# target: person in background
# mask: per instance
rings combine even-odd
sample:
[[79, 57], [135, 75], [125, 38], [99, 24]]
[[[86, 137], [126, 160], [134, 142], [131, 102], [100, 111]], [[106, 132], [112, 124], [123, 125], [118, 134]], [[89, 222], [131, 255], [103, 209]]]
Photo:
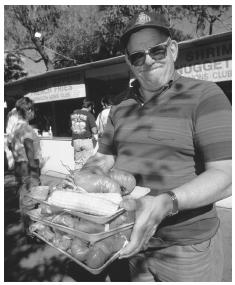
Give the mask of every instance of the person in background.
[[232, 179], [231, 162], [232, 149], [231, 144], [231, 105], [222, 90], [214, 83], [180, 76], [174, 68], [178, 53], [178, 44], [171, 36], [170, 24], [163, 14], [141, 12], [131, 20], [121, 38], [125, 53], [125, 59], [136, 79], [126, 93], [126, 99], [111, 108], [105, 130], [99, 144], [98, 152], [86, 162], [85, 168], [101, 169], [107, 173], [112, 167], [132, 173], [136, 177], [137, 185], [151, 188], [150, 194], [137, 200], [125, 198], [120, 206], [128, 210], [135, 210], [135, 222], [129, 243], [120, 251], [120, 258], [128, 258], [132, 282], [150, 282], [154, 281], [173, 282], [194, 282], [221, 281], [223, 273], [223, 247], [219, 219], [216, 211], [215, 202], [230, 196]]
[[102, 110], [98, 115], [96, 120], [96, 124], [98, 129], [98, 137], [102, 137], [104, 130], [105, 126], [106, 126], [109, 113], [111, 108], [111, 104], [109, 99], [107, 99], [104, 97], [103, 99], [102, 97], [101, 104], [103, 109]]
[[15, 163], [13, 155], [11, 149], [12, 131], [12, 127], [18, 122], [19, 118], [16, 108], [13, 108], [7, 115], [6, 133], [6, 137], [4, 139], [4, 150], [6, 154], [8, 170], [13, 170], [15, 165]]
[[93, 145], [93, 138], [97, 141], [98, 137], [97, 132], [97, 127], [95, 122], [95, 118], [91, 112], [93, 104], [89, 101], [85, 101], [82, 106], [82, 110], [74, 110], [70, 117], [71, 119], [72, 141], [71, 143], [74, 149], [74, 153], [75, 169], [80, 170], [83, 165], [91, 155], [93, 155], [94, 150]]
[[[101, 104], [103, 109], [102, 110], [98, 115], [96, 121], [96, 123], [98, 131], [98, 138], [101, 138], [103, 134], [105, 126], [106, 126], [109, 113], [111, 108], [111, 104], [110, 99], [106, 99], [105, 96], [103, 99], [102, 97]], [[99, 144], [98, 145], [98, 140], [97, 142], [94, 149], [94, 155], [97, 152]]]
[[18, 191], [20, 208], [23, 215], [26, 210], [30, 209], [35, 206], [32, 201], [25, 196], [29, 191], [32, 187], [37, 186], [41, 184], [40, 179], [40, 171], [42, 160], [40, 142], [39, 138], [32, 127], [29, 123], [34, 117], [34, 105], [32, 100], [27, 97], [23, 97], [16, 102], [15, 107], [10, 113], [8, 117], [8, 120], [6, 129], [8, 146], [12, 153], [14, 161], [14, 166], [16, 179], [19, 185]]

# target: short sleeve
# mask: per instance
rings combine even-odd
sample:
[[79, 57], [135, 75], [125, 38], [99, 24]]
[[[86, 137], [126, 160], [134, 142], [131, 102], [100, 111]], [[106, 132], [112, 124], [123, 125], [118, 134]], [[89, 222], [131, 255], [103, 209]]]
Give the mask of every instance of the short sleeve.
[[88, 113], [89, 123], [91, 129], [98, 126], [96, 124], [95, 118], [92, 114]]
[[23, 127], [22, 138], [23, 140], [28, 139], [34, 140], [35, 136], [34, 137], [34, 132], [33, 128], [29, 125], [25, 124]]
[[99, 131], [100, 129], [100, 121], [101, 113], [99, 113], [96, 120], [96, 124]]
[[100, 140], [99, 141], [99, 147], [98, 152], [105, 154], [114, 155], [116, 154], [116, 149], [114, 143], [114, 126], [112, 116], [112, 108], [108, 117], [107, 124], [105, 128], [105, 130]]
[[232, 116], [231, 105], [229, 101], [221, 89], [214, 83], [209, 83], [204, 89], [203, 93], [198, 103], [195, 114], [195, 134], [196, 144], [199, 148], [203, 156], [205, 162], [215, 161], [222, 160], [231, 159], [232, 155]]

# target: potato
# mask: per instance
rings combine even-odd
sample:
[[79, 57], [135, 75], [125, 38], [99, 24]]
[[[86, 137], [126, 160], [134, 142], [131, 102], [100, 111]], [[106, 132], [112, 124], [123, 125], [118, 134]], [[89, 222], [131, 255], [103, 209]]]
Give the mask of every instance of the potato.
[[108, 258], [108, 256], [107, 254], [103, 252], [101, 248], [98, 248], [94, 246], [89, 252], [87, 256], [86, 263], [88, 267], [95, 269], [101, 267], [105, 263]]
[[130, 229], [123, 232], [118, 233], [103, 240], [96, 242], [90, 250], [87, 256], [86, 263], [89, 267], [94, 268], [98, 268], [104, 265], [107, 260], [115, 253], [121, 249], [126, 241], [127, 240], [129, 240], [131, 233], [132, 229]]
[[71, 254], [77, 259], [82, 262], [86, 260], [89, 251], [89, 247], [83, 242], [80, 239], [76, 238], [72, 241], [71, 248]]
[[54, 237], [53, 241], [52, 241], [54, 246], [62, 250], [67, 251], [71, 246], [72, 241], [71, 238], [65, 235], [58, 232], [57, 231]]
[[53, 222], [58, 224], [66, 226], [70, 228], [74, 228], [74, 219], [71, 215], [67, 214], [61, 214], [63, 215], [59, 215], [55, 217], [54, 216]]
[[74, 225], [74, 229], [87, 233], [96, 234], [94, 233], [99, 233], [104, 231], [104, 225], [95, 223], [87, 220], [81, 219], [80, 220], [75, 222]]
[[48, 241], [52, 241], [53, 240], [55, 236], [54, 232], [49, 228], [51, 227], [45, 226], [45, 228], [43, 230], [39, 231], [39, 234], [43, 237]]
[[116, 169], [112, 169], [108, 174], [111, 179], [118, 182], [121, 187], [121, 194], [123, 195], [127, 195], [133, 191], [136, 185], [136, 181], [134, 176], [131, 174], [125, 171]]
[[75, 185], [76, 185], [84, 189], [88, 192], [99, 193], [121, 193], [121, 189], [119, 183], [108, 177], [106, 175], [94, 174], [92, 172], [86, 171], [85, 170], [74, 174], [74, 179]]

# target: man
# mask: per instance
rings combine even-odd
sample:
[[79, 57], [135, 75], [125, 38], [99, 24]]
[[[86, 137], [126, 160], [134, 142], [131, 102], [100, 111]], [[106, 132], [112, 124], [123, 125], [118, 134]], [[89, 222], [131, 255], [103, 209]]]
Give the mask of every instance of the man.
[[12, 152], [12, 156], [14, 160], [14, 166], [16, 179], [18, 183], [17, 196], [19, 196], [19, 204], [25, 233], [28, 234], [29, 218], [25, 213], [35, 207], [35, 202], [26, 195], [30, 192], [31, 188], [41, 184], [40, 178], [41, 168], [43, 162], [42, 157], [40, 144], [40, 140], [35, 131], [32, 127], [29, 122], [33, 120], [35, 116], [34, 105], [33, 101], [27, 97], [23, 97], [16, 101], [15, 107], [8, 115], [7, 128], [6, 126], [7, 139], [9, 146], [9, 148]]
[[72, 146], [74, 147], [74, 153], [75, 169], [80, 170], [83, 165], [87, 160], [93, 153], [93, 137], [97, 136], [97, 127], [95, 121], [95, 117], [91, 114], [92, 108], [92, 103], [88, 101], [83, 101], [83, 105], [81, 110], [75, 110], [71, 115], [72, 142]]
[[106, 126], [109, 113], [111, 108], [111, 104], [109, 99], [106, 99], [105, 97], [101, 99], [102, 110], [97, 117], [96, 122], [96, 123], [98, 130], [98, 136], [101, 137], [102, 137], [104, 130], [105, 126]]
[[175, 70], [174, 64], [178, 53], [178, 45], [170, 36], [170, 25], [163, 15], [142, 12], [131, 21], [121, 39], [125, 52], [126, 61], [136, 79], [132, 87], [126, 93], [126, 99], [116, 106], [112, 107], [106, 128], [101, 140], [97, 154], [88, 160], [86, 167], [92, 166], [101, 167], [105, 172], [113, 167], [128, 171], [135, 175], [138, 185], [151, 188], [151, 192], [145, 197], [135, 201], [128, 199], [124, 200], [122, 206], [128, 210], [136, 210], [136, 218], [129, 244], [122, 250], [120, 258], [129, 258], [130, 269], [133, 281], [169, 281], [173, 282], [188, 281], [221, 281], [223, 269], [223, 257], [221, 236], [219, 228], [219, 221], [214, 204], [215, 202], [231, 195], [231, 105], [219, 87], [214, 83], [182, 77]]

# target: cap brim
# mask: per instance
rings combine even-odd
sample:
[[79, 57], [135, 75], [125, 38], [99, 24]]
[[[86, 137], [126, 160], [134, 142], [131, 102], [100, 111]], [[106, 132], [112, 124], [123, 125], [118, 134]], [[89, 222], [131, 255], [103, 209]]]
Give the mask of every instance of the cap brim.
[[153, 28], [164, 31], [165, 32], [171, 36], [170, 29], [169, 27], [169, 29], [165, 27], [159, 26], [155, 24], [147, 24], [145, 25], [137, 26], [130, 29], [123, 34], [120, 39], [121, 44], [125, 49], [128, 40], [131, 35], [132, 34], [142, 29], [147, 28]]

